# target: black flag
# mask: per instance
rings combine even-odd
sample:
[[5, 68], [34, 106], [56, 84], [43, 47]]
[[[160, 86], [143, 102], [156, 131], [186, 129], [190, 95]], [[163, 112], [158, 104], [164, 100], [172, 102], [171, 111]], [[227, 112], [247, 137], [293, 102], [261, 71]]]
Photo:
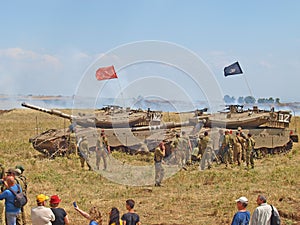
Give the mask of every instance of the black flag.
[[236, 62], [224, 68], [224, 73], [225, 77], [230, 75], [241, 74], [243, 73], [241, 68], [238, 62]]

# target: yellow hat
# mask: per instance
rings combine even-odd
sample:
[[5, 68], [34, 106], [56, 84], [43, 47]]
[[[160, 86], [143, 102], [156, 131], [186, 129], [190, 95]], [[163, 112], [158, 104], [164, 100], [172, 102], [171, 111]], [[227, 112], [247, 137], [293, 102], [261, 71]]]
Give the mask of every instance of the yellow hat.
[[39, 196], [38, 194], [36, 198], [37, 202], [41, 202], [40, 203], [45, 201], [49, 199], [49, 197], [43, 194], [39, 194]]

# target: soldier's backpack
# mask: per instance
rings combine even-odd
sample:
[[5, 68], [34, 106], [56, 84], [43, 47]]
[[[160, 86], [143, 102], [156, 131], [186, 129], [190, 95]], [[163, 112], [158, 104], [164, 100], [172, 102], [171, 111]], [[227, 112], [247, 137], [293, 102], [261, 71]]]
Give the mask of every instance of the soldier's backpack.
[[269, 224], [274, 225], [280, 225], [281, 223], [279, 214], [275, 211], [272, 205], [270, 205], [272, 209], [271, 219], [271, 223]]
[[14, 206], [18, 208], [21, 208], [26, 205], [28, 200], [27, 197], [23, 191], [22, 193], [19, 185], [20, 184], [17, 184], [18, 190], [17, 192], [13, 191], [10, 187], [9, 189], [15, 196], [14, 202]]

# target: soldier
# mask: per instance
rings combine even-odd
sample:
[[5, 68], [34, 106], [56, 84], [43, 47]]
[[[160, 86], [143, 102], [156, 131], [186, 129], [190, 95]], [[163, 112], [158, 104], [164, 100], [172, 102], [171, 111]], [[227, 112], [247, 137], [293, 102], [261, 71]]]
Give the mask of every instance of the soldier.
[[107, 157], [110, 152], [110, 146], [108, 144], [108, 140], [105, 134], [104, 130], [102, 130], [99, 138], [97, 139], [96, 144], [96, 166], [99, 171], [99, 166], [101, 158], [102, 158], [104, 165], [103, 171], [107, 169]]
[[233, 150], [234, 150], [234, 163], [238, 162], [238, 166], [242, 165], [241, 164], [241, 158], [242, 150], [244, 147], [244, 139], [240, 136], [240, 132], [236, 132], [235, 142]]
[[219, 131], [219, 149], [217, 153], [217, 158], [221, 163], [224, 162], [223, 155], [224, 155], [223, 152], [223, 146], [222, 148], [224, 138], [225, 134], [224, 136], [224, 132], [221, 128]]
[[89, 170], [92, 170], [91, 166], [89, 164], [89, 160], [88, 158], [89, 154], [89, 150], [88, 141], [86, 137], [84, 136], [82, 136], [82, 140], [79, 143], [79, 155], [82, 169], [83, 167], [84, 169], [84, 165], [85, 161], [86, 163], [89, 168]]
[[72, 129], [69, 135], [68, 142], [68, 151], [69, 153], [73, 153], [77, 154], [78, 150], [77, 149], [77, 142], [75, 130], [74, 129], [76, 128]]
[[179, 164], [181, 157], [179, 149], [178, 150], [179, 142], [180, 134], [176, 133], [176, 134], [173, 140], [172, 139], [171, 148], [172, 156], [172, 160], [175, 164]]
[[251, 167], [253, 170], [254, 166], [254, 161], [253, 157], [254, 151], [255, 141], [252, 137], [252, 134], [250, 133], [249, 132], [247, 136], [248, 138], [246, 140], [246, 164], [248, 169], [250, 163], [251, 163]]
[[191, 148], [191, 144], [189, 138], [186, 134], [185, 131], [182, 131], [182, 135], [179, 139], [179, 150], [181, 151], [182, 157], [181, 155], [181, 160], [182, 166], [188, 164], [190, 161]]
[[226, 129], [225, 133], [222, 143], [222, 151], [224, 163], [226, 164], [226, 168], [228, 167], [229, 155], [230, 144], [230, 140], [229, 131], [227, 130]]
[[[17, 184], [20, 184], [21, 187], [23, 192], [26, 194], [27, 194], [27, 179], [23, 174], [24, 170], [25, 170], [23, 166], [19, 165], [17, 165], [15, 171], [15, 179]], [[21, 214], [18, 214], [17, 217], [16, 225], [22, 225], [20, 224], [26, 225], [26, 219], [24, 207], [22, 207], [21, 210]]]
[[204, 136], [200, 141], [201, 148], [203, 151], [203, 157], [201, 161], [201, 165], [200, 166], [203, 171], [205, 169], [206, 161], [209, 169], [211, 168], [212, 151], [213, 151], [211, 138], [208, 136], [208, 132], [206, 131], [204, 132]]
[[233, 134], [232, 130], [229, 130], [229, 136], [230, 144], [229, 148], [230, 147], [228, 152], [229, 154], [229, 163], [232, 164], [234, 160], [233, 159], [233, 148], [235, 144], [235, 138]]
[[246, 159], [245, 143], [246, 138], [247, 138], [243, 131], [242, 132], [242, 128], [240, 127], [238, 127], [238, 131], [240, 134], [240, 135], [244, 140], [244, 145], [242, 146], [242, 150], [241, 157], [242, 161], [245, 161]]
[[162, 165], [164, 156], [165, 156], [165, 147], [164, 142], [160, 142], [159, 146], [156, 148], [155, 149], [154, 154], [155, 172], [155, 186], [161, 186], [161, 181], [163, 180], [164, 174], [164, 169]]
[[203, 156], [203, 154], [205, 149], [202, 149], [201, 143], [201, 139], [204, 137], [201, 137], [200, 133], [198, 138], [197, 139], [197, 143], [198, 153], [200, 160]]
[[[1, 193], [4, 189], [4, 184], [3, 179], [5, 176], [5, 167], [4, 165], [0, 163], [0, 179]], [[4, 214], [4, 204], [1, 200], [0, 202], [0, 224], [4, 224], [2, 223], [5, 221], [4, 217], [5, 219]]]

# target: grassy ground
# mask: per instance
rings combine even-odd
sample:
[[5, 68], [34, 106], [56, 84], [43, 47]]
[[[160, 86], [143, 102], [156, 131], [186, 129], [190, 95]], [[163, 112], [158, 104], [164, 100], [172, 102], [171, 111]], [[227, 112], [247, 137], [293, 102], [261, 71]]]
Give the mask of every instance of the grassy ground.
[[[254, 170], [246, 170], [242, 168], [236, 168], [225, 169], [223, 165], [215, 165], [211, 170], [199, 171], [197, 167], [189, 167], [187, 171], [183, 170], [163, 182], [163, 187], [146, 186], [142, 187], [135, 187], [116, 184], [108, 180], [95, 172], [81, 169], [79, 159], [74, 156], [69, 158], [57, 158], [51, 161], [32, 148], [28, 139], [43, 130], [51, 128], [63, 128], [69, 125], [68, 121], [41, 113], [28, 110], [14, 110], [0, 114], [0, 150], [1, 154], [0, 161], [8, 167], [13, 167], [18, 164], [22, 164], [26, 168], [25, 173], [29, 182], [29, 202], [26, 208], [27, 217], [30, 222], [30, 208], [35, 206], [35, 196], [40, 193], [49, 195], [58, 194], [62, 199], [60, 206], [64, 208], [69, 215], [72, 225], [87, 224], [89, 223], [76, 212], [71, 205], [75, 199], [81, 209], [87, 210], [94, 205], [99, 206], [103, 214], [105, 224], [107, 224], [107, 213], [113, 205], [118, 207], [123, 214], [125, 210], [125, 200], [132, 197], [136, 202], [136, 210], [140, 216], [142, 224], [155, 225], [179, 225], [230, 224], [233, 216], [236, 211], [236, 205], [234, 200], [241, 196], [246, 196], [250, 202], [248, 208], [252, 214], [256, 206], [256, 198], [259, 193], [265, 194], [268, 198], [268, 202], [274, 204], [281, 213], [283, 220], [283, 224], [300, 224], [300, 180], [299, 173], [300, 145], [295, 144], [293, 150], [287, 154], [270, 156], [255, 161], [256, 166]], [[152, 163], [150, 159], [142, 158], [142, 164]], [[299, 118], [292, 123], [299, 130]], [[123, 154], [124, 158], [131, 157]], [[123, 157], [119, 153], [116, 157]]]

